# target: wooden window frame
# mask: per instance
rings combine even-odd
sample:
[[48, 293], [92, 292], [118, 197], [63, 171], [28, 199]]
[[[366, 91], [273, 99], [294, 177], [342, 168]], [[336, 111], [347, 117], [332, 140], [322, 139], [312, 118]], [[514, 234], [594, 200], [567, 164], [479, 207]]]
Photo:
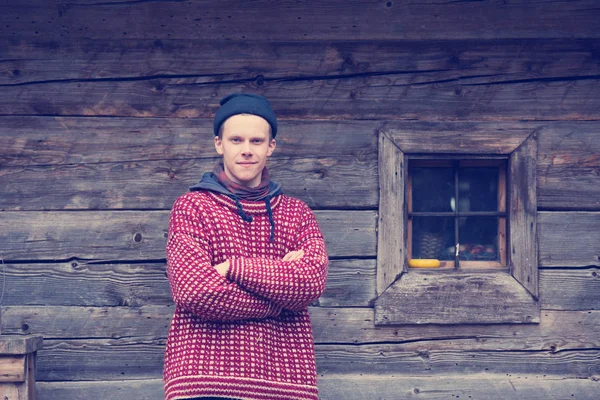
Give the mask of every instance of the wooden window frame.
[[[379, 174], [380, 196], [378, 227], [377, 276], [377, 298], [374, 305], [376, 325], [414, 324], [441, 324], [540, 323], [540, 308], [538, 291], [536, 169], [537, 144], [536, 135], [532, 130], [514, 123], [404, 123], [400, 129], [383, 129], [379, 131]], [[494, 156], [507, 156], [508, 215], [507, 270], [467, 271], [424, 271], [408, 268], [407, 252], [405, 180], [408, 172], [407, 155], [436, 154]]]

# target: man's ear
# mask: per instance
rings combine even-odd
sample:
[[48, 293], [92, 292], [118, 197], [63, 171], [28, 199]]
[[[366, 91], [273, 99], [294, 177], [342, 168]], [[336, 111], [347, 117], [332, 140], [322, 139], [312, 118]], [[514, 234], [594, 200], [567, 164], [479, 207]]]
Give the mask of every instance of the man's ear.
[[218, 154], [221, 155], [223, 154], [222, 144], [222, 140], [218, 137], [220, 136], [215, 136], [214, 140], [215, 148]]
[[271, 156], [274, 151], [276, 147], [276, 140], [274, 139], [272, 139], [269, 144], [268, 149], [267, 156]]

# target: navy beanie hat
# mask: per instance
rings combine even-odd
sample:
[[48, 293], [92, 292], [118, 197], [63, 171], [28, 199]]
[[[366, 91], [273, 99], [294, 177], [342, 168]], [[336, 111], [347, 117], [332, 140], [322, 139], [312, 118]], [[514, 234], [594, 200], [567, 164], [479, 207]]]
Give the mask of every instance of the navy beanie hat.
[[221, 107], [216, 112], [214, 120], [214, 135], [218, 136], [221, 125], [232, 116], [240, 114], [252, 114], [264, 118], [270, 124], [272, 132], [272, 137], [275, 138], [277, 131], [277, 121], [276, 116], [269, 103], [265, 97], [259, 95], [244, 93], [233, 93], [221, 99], [220, 102]]

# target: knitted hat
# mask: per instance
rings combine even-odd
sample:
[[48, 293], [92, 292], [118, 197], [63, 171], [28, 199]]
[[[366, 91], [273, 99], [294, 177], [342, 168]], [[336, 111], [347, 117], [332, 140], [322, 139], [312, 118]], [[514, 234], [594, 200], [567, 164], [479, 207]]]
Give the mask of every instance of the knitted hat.
[[275, 138], [277, 131], [277, 121], [276, 116], [269, 103], [265, 97], [259, 95], [244, 93], [233, 93], [221, 99], [220, 102], [221, 107], [216, 112], [214, 120], [214, 135], [218, 136], [221, 125], [232, 116], [240, 114], [250, 114], [262, 117], [270, 124], [272, 132], [272, 137]]

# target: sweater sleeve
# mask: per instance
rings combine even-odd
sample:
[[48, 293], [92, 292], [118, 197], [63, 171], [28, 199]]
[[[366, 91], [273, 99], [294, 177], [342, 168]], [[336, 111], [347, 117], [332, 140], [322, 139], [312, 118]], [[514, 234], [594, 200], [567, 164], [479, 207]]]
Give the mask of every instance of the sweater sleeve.
[[296, 237], [295, 250], [303, 250], [304, 255], [301, 259], [293, 261], [286, 261], [261, 258], [238, 257], [231, 259], [231, 265], [227, 277], [249, 291], [272, 301], [285, 309], [297, 312], [306, 309], [311, 302], [319, 298], [324, 290], [327, 276], [328, 259], [324, 239], [313, 212], [304, 203], [300, 227]]
[[184, 195], [176, 201], [171, 212], [167, 249], [167, 272], [173, 299], [177, 305], [203, 319], [211, 321], [229, 321], [266, 318], [280, 315], [281, 307], [267, 300], [249, 292], [219, 274], [211, 263], [211, 257], [210, 246], [205, 233], [201, 218], [200, 208]]

